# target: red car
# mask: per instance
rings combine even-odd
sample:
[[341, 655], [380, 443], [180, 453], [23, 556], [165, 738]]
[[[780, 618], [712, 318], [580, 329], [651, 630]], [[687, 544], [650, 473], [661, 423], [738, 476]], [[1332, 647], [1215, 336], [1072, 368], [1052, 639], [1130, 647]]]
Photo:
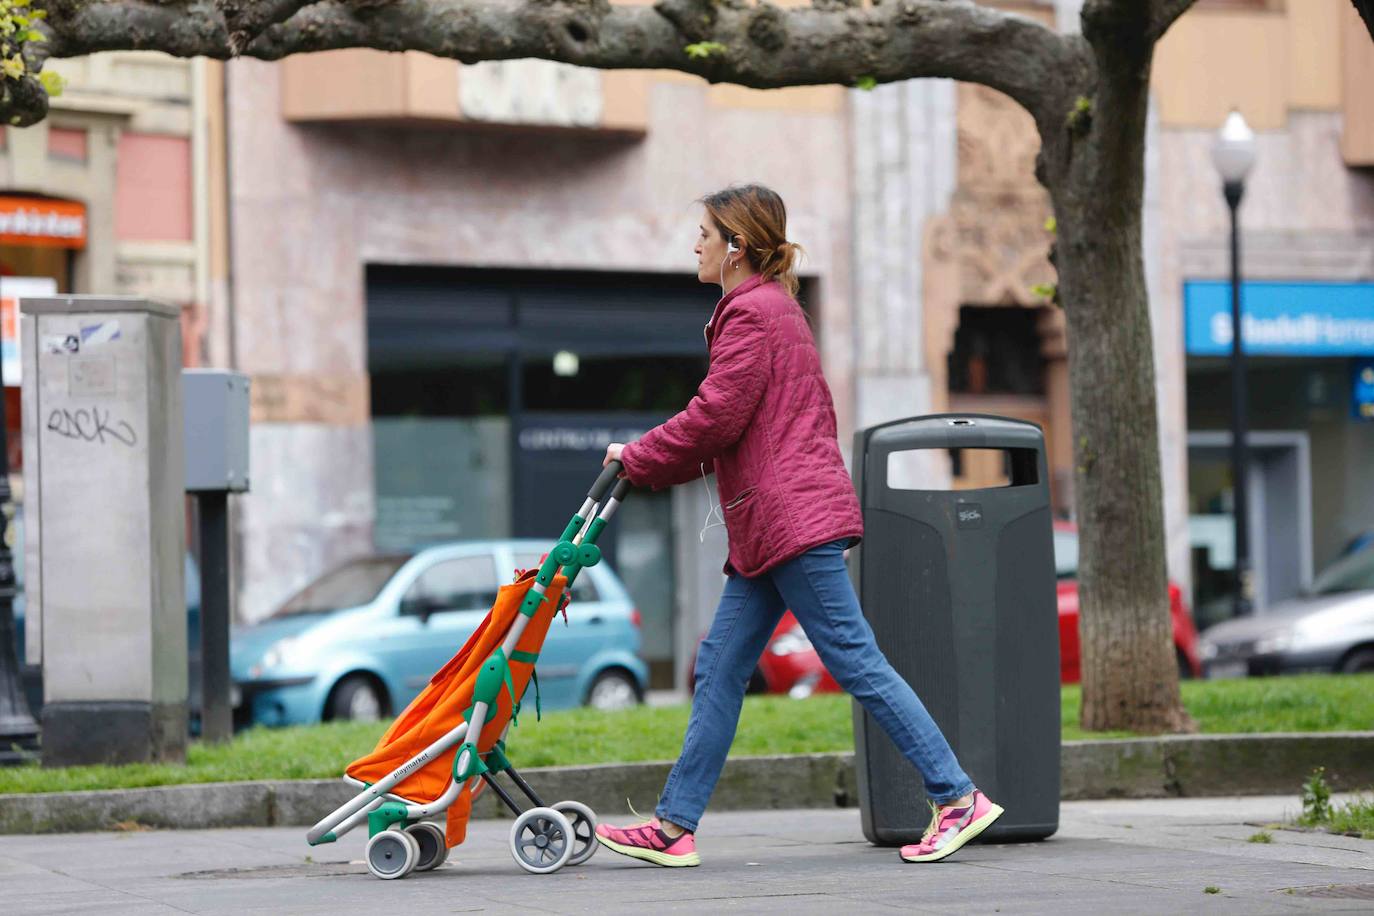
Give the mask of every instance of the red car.
[[[747, 687], [747, 693], [787, 693], [796, 698], [803, 698], [817, 692], [840, 692], [840, 688], [823, 664], [803, 629], [789, 609], [784, 613], [763, 653]], [[687, 674], [686, 687], [689, 693], [694, 690], [695, 652]]]
[[[787, 693], [798, 698], [819, 692], [839, 692], [840, 688], [821, 662], [814, 648], [792, 613], [788, 611], [782, 617], [764, 652], [748, 686], [749, 693]], [[1080, 679], [1079, 614], [1077, 582], [1078, 540], [1076, 527], [1070, 522], [1055, 522], [1054, 529], [1060, 647], [1061, 683], [1078, 683]], [[1180, 676], [1185, 678], [1201, 676], [1197, 631], [1177, 585], [1171, 581], [1169, 585], [1170, 612], [1175, 650]], [[689, 669], [686, 687], [692, 691], [693, 675]]]
[[[1078, 588], [1076, 578], [1078, 559], [1078, 538], [1076, 526], [1068, 522], [1056, 522], [1054, 526], [1054, 543], [1057, 579], [1057, 598], [1060, 635], [1061, 683], [1078, 683], [1080, 679], [1080, 660]], [[1174, 646], [1180, 678], [1201, 677], [1201, 664], [1198, 649], [1198, 635], [1191, 615], [1183, 600], [1181, 589], [1171, 580], [1168, 584], [1170, 614]]]

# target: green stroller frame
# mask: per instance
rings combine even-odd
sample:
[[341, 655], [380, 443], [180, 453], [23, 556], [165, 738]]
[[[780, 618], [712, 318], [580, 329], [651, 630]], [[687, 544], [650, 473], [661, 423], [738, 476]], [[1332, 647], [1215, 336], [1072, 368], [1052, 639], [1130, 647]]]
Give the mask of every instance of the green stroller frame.
[[[481, 779], [516, 817], [510, 833], [510, 850], [517, 863], [529, 873], [544, 874], [589, 860], [599, 846], [595, 838], [596, 816], [588, 806], [571, 800], [547, 807], [505, 756], [505, 739], [510, 723], [490, 751], [480, 754], [475, 740], [467, 740], [470, 722], [485, 723], [504, 685], [510, 684], [509, 661], [526, 627], [545, 599], [545, 592], [561, 570], [569, 590], [580, 571], [601, 561], [596, 541], [631, 487], [627, 479], [618, 479], [623, 465], [613, 461], [603, 470], [555, 546], [545, 558], [500, 649], [490, 655], [477, 672], [472, 706], [462, 722], [373, 785], [345, 777], [362, 791], [309, 829], [306, 840], [313, 846], [331, 842], [366, 822], [370, 831], [365, 860], [373, 876], [390, 880], [438, 867], [449, 855], [443, 829], [431, 820], [444, 814], [466, 787]], [[418, 769], [457, 746], [449, 787], [433, 802], [418, 804], [389, 792]], [[504, 770], [533, 806], [526, 810], [492, 777]]]

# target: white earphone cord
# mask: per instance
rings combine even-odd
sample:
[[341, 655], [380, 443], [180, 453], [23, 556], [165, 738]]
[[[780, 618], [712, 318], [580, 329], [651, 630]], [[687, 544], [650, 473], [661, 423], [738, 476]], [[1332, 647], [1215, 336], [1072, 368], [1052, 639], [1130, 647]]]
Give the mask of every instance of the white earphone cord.
[[[706, 480], [706, 475], [703, 462], [699, 467], [702, 473], [703, 487], [711, 507], [704, 520], [704, 525], [699, 534], [699, 542], [704, 544], [705, 535], [711, 528], [724, 526], [725, 522], [722, 511], [719, 505], [711, 496], [710, 490]], [[712, 515], [716, 515], [720, 520], [714, 523], [710, 522]]]
[[[710, 508], [704, 520], [703, 527], [699, 533], [699, 542], [704, 543], [705, 533], [715, 527], [723, 527], [725, 523], [723, 511], [719, 505], [711, 496], [709, 485], [708, 486], [703, 462], [698, 466], [702, 473], [703, 487], [706, 494]], [[720, 285], [724, 291], [724, 270], [730, 254], [739, 251], [733, 241], [728, 243], [726, 256], [722, 259], [720, 270]], [[714, 523], [710, 522], [713, 514], [720, 520]]]

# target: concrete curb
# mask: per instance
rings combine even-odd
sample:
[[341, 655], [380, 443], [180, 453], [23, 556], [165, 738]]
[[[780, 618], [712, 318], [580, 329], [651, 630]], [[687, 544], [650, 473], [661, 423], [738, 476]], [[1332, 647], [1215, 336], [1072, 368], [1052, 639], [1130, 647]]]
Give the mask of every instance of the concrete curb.
[[1239, 735], [1171, 736], [1143, 739], [1066, 742], [1061, 755], [1063, 800], [1286, 794], [1295, 794], [1314, 768], [1325, 767], [1327, 783], [1336, 791], [1352, 791], [1374, 787], [1374, 732], [1335, 732], [1331, 733], [1286, 733]]
[[[1312, 734], [1189, 736], [1066, 743], [1061, 751], [1063, 800], [1281, 794], [1294, 794], [1314, 767], [1323, 766], [1333, 791], [1356, 790], [1374, 786], [1374, 731]], [[137, 789], [0, 796], [0, 834], [18, 834], [94, 831], [128, 823], [157, 828], [182, 829], [252, 826], [309, 826], [352, 796], [355, 790], [338, 780], [300, 780], [179, 785]], [[713, 811], [850, 807], [858, 805], [852, 753], [731, 758], [710, 803]], [[521, 772], [547, 804], [574, 798], [609, 816], [627, 812], [627, 800], [643, 813], [652, 810], [672, 762], [536, 768]], [[494, 793], [487, 791], [474, 804], [475, 817], [507, 817]]]

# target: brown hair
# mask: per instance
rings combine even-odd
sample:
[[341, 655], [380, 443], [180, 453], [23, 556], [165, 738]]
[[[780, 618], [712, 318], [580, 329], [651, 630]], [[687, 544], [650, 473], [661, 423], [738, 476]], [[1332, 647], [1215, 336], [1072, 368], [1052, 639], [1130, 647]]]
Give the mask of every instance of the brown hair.
[[730, 187], [699, 199], [726, 240], [742, 237], [744, 253], [749, 263], [765, 280], [777, 280], [791, 296], [795, 297], [800, 286], [794, 271], [803, 249], [786, 239], [786, 208], [780, 196], [769, 188], [755, 184]]

